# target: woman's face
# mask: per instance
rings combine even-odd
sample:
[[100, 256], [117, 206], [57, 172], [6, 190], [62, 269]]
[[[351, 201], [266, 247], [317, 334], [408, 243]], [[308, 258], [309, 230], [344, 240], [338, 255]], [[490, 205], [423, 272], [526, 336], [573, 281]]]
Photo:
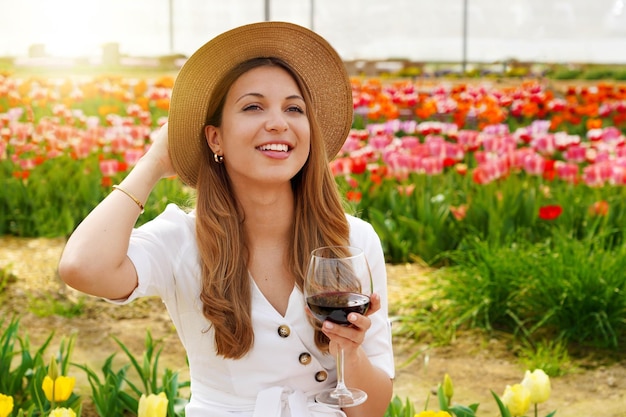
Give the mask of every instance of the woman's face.
[[286, 70], [275, 66], [262, 66], [253, 69], [240, 76], [231, 87], [226, 97], [220, 127], [208, 126], [205, 131], [209, 145], [214, 152], [224, 156], [224, 163], [233, 185], [239, 189], [257, 186], [286, 185], [298, 173], [307, 160], [310, 150], [310, 129], [303, 96], [296, 82]]

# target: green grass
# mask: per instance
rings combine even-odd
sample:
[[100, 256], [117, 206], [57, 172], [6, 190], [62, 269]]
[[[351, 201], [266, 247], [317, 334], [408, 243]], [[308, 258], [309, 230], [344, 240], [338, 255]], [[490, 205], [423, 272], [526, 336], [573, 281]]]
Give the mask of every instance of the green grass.
[[54, 315], [67, 318], [77, 317], [83, 315], [85, 310], [85, 301], [84, 297], [79, 298], [76, 302], [70, 300], [66, 298], [57, 298], [50, 294], [47, 294], [43, 297], [30, 297], [28, 308], [31, 312], [39, 317], [48, 317]]
[[455, 328], [463, 326], [503, 330], [511, 332], [528, 341], [543, 340], [549, 338], [560, 338], [566, 343], [576, 343], [592, 347], [616, 349], [626, 341], [626, 273], [626, 247], [622, 246], [613, 250], [603, 249], [601, 238], [573, 239], [569, 235], [555, 234], [552, 240], [532, 245], [525, 242], [513, 243], [509, 246], [492, 247], [479, 240], [472, 241], [465, 249], [452, 255], [456, 263], [438, 284], [441, 299], [447, 301], [441, 314], [446, 315]]
[[520, 363], [523, 364], [525, 369], [531, 370], [540, 369], [544, 371], [548, 376], [553, 377], [561, 376], [571, 372], [573, 368], [567, 345], [561, 340], [542, 340], [534, 344], [528, 343], [520, 348], [518, 355]]

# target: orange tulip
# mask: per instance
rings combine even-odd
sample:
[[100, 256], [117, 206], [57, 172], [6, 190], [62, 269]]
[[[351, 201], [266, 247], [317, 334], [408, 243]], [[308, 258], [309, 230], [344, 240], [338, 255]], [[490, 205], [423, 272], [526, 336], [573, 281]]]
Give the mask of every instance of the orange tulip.
[[602, 200], [594, 203], [589, 207], [589, 215], [592, 216], [603, 216], [601, 217], [608, 215], [609, 209], [609, 204], [606, 200]]

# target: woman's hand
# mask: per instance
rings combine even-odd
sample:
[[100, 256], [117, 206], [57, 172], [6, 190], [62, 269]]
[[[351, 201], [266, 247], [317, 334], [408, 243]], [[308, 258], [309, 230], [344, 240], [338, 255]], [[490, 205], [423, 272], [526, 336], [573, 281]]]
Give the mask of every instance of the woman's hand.
[[367, 331], [371, 326], [371, 320], [369, 316], [379, 310], [381, 306], [380, 296], [374, 292], [370, 297], [370, 306], [365, 316], [354, 312], [348, 315], [348, 319], [352, 325], [346, 326], [342, 326], [327, 320], [323, 323], [322, 330], [330, 339], [330, 350], [331, 354], [335, 355], [337, 351], [338, 346], [342, 347], [344, 351], [344, 355], [347, 357], [356, 352], [363, 342]]
[[387, 408], [393, 392], [393, 386], [392, 381], [384, 371], [372, 364], [365, 351], [361, 347], [366, 333], [372, 325], [371, 315], [381, 309], [381, 302], [380, 295], [373, 293], [370, 297], [370, 307], [365, 315], [354, 313], [348, 314], [349, 326], [341, 326], [328, 321], [323, 322], [322, 330], [330, 339], [330, 352], [333, 356], [337, 355], [339, 345], [344, 349], [345, 386], [361, 389], [368, 394], [367, 402], [355, 407], [343, 408], [343, 410], [348, 417], [359, 417], [382, 416]]
[[154, 135], [154, 139], [152, 144], [147, 152], [142, 158], [142, 162], [151, 162], [159, 171], [159, 177], [163, 178], [172, 176], [176, 174], [175, 172], [170, 158], [168, 144], [168, 123], [165, 123]]

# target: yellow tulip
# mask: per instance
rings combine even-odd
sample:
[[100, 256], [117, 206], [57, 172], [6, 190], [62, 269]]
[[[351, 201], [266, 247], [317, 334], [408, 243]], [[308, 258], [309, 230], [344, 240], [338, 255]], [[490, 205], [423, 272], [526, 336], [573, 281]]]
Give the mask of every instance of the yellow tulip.
[[14, 401], [12, 396], [4, 395], [5, 394], [0, 394], [0, 417], [6, 417], [10, 415], [13, 409], [14, 405]]
[[547, 401], [551, 393], [551, 386], [549, 377], [542, 369], [535, 369], [532, 373], [527, 370], [521, 384], [527, 388], [530, 392], [530, 402], [534, 404], [541, 403]]
[[145, 394], [140, 397], [138, 408], [138, 417], [165, 417], [167, 413], [168, 400], [165, 393], [161, 392], [161, 393], [157, 395], [153, 394], [146, 396]]
[[449, 412], [443, 411], [436, 411], [426, 410], [419, 413], [420, 414], [415, 414], [415, 417], [451, 417]]
[[49, 417], [76, 417], [76, 413], [73, 409], [65, 408], [55, 408], [50, 412]]
[[437, 411], [425, 410], [414, 416], [417, 417], [451, 417], [451, 416], [448, 412], [442, 411]]
[[52, 356], [48, 370], [48, 376], [54, 381], [59, 376], [58, 369], [58, 365], [56, 359]]
[[442, 385], [442, 389], [445, 396], [448, 400], [448, 403], [452, 403], [451, 402], [454, 392], [452, 381], [449, 375], [446, 373], [444, 376], [443, 384]]
[[513, 417], [522, 416], [527, 412], [530, 406], [530, 391], [524, 386], [520, 384], [516, 384], [512, 386], [507, 385], [504, 393], [501, 399], [502, 403], [506, 406]]
[[44, 379], [42, 386], [42, 388], [47, 399], [51, 402], [59, 402], [66, 401], [71, 395], [75, 385], [75, 377], [59, 376], [53, 380], [48, 374]]

